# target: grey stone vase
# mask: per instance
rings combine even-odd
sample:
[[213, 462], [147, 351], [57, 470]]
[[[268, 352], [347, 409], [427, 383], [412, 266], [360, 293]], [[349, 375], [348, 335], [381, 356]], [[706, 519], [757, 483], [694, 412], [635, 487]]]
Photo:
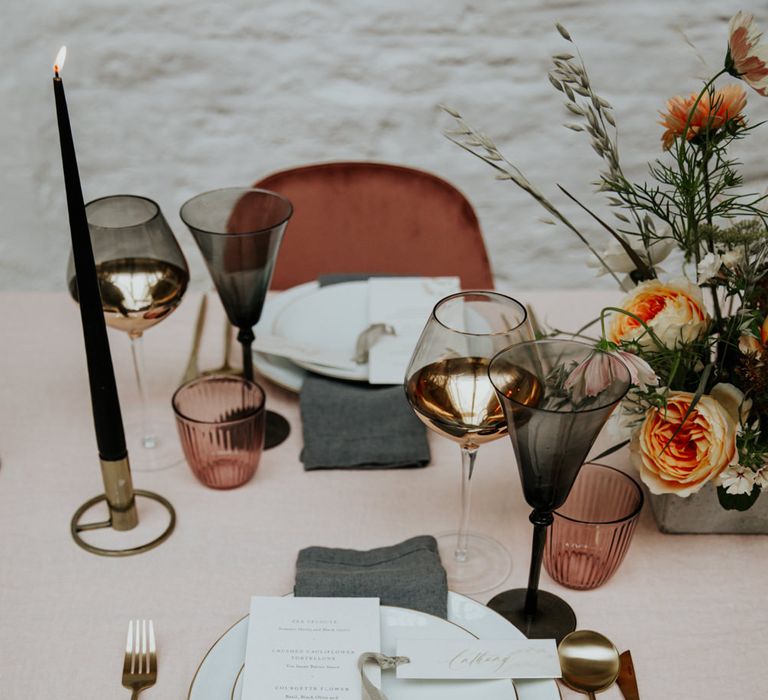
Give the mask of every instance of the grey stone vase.
[[661, 532], [672, 534], [768, 534], [768, 494], [763, 493], [748, 511], [724, 510], [719, 503], [715, 486], [709, 482], [698, 492], [686, 498], [682, 498], [673, 494], [656, 495], [646, 492], [657, 524]]

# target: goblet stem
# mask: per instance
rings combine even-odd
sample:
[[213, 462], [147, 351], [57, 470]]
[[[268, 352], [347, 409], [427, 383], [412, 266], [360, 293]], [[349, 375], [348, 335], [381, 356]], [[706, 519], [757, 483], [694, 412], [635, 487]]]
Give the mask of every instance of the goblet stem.
[[145, 377], [143, 343], [143, 338], [141, 333], [134, 333], [129, 335], [131, 342], [131, 349], [139, 399], [141, 420], [142, 444], [144, 448], [151, 449], [157, 447], [157, 438], [150, 424], [144, 379]]
[[547, 531], [554, 519], [552, 513], [534, 510], [529, 518], [534, 526], [532, 545], [532, 554], [527, 591], [525, 599], [524, 612], [527, 617], [534, 617], [538, 608], [538, 592], [539, 582]]
[[461, 512], [456, 547], [454, 555], [457, 562], [462, 563], [468, 560], [468, 544], [469, 524], [471, 508], [471, 480], [473, 473], [478, 449], [477, 445], [461, 445], [462, 463], [461, 498]]
[[254, 334], [251, 328], [240, 328], [238, 335], [238, 341], [241, 343], [243, 352], [243, 370], [244, 376], [248, 381], [253, 381], [253, 371], [252, 348], [252, 344], [255, 338]]
[[[282, 416], [272, 411], [266, 410], [265, 438], [264, 449], [270, 449], [282, 443], [288, 436], [290, 432], [290, 426], [287, 420]], [[254, 334], [251, 328], [240, 328], [238, 335], [238, 341], [241, 343], [243, 352], [243, 373], [246, 380], [254, 381], [254, 376], [252, 354], [252, 344], [255, 338]]]

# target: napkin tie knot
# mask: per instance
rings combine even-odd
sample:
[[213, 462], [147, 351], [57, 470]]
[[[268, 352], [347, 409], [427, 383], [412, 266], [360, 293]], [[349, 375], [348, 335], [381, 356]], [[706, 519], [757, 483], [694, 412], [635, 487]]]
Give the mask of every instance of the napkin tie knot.
[[358, 665], [361, 675], [363, 690], [363, 700], [387, 700], [383, 692], [376, 688], [366, 676], [364, 668], [365, 664], [370, 661], [375, 662], [383, 670], [388, 670], [410, 661], [409, 657], [399, 656], [390, 656], [379, 653], [367, 652], [358, 657]]

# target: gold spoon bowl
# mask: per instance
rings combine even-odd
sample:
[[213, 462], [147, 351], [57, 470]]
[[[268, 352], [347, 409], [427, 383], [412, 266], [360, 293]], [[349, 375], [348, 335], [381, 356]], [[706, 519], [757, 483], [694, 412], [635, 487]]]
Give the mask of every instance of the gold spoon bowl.
[[558, 646], [558, 651], [563, 681], [569, 688], [587, 694], [591, 700], [595, 700], [595, 694], [606, 690], [615, 682], [619, 672], [620, 664], [619, 654], [613, 643], [602, 634], [589, 630], [577, 630], [565, 636]]

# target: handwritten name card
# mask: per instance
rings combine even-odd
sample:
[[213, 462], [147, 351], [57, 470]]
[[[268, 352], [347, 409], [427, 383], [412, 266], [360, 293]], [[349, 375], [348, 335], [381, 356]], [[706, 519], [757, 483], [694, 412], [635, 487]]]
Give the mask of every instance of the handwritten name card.
[[411, 662], [397, 667], [397, 677], [412, 679], [518, 679], [559, 678], [561, 674], [555, 640], [399, 640], [397, 644], [397, 655], [408, 657]]

